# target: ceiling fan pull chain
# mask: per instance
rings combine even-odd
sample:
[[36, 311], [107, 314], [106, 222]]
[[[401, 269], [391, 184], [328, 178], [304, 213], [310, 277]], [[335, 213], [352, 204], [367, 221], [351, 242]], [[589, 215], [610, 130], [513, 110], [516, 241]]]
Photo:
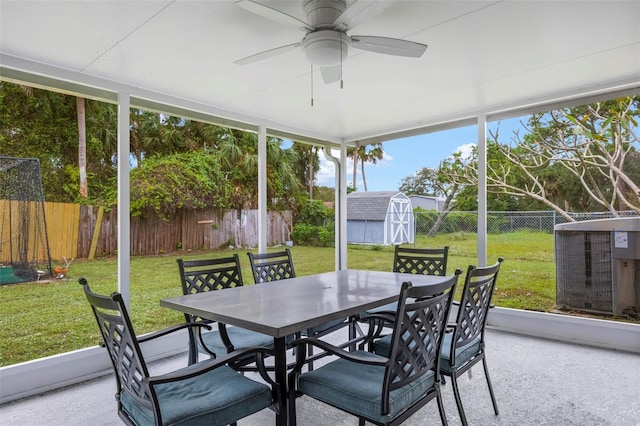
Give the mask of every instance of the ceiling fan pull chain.
[[[340, 47], [340, 88], [343, 89], [343, 55], [342, 40], [339, 42], [341, 43], [339, 47]], [[341, 35], [341, 40], [343, 37], [343, 35]]]
[[313, 64], [311, 64], [311, 107], [315, 106], [314, 105], [313, 92], [314, 87], [313, 86]]

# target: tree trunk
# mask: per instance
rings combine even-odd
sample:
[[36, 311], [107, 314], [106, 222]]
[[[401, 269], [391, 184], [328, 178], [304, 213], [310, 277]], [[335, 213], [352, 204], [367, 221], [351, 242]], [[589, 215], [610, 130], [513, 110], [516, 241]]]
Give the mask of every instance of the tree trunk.
[[354, 191], [356, 190], [357, 186], [357, 174], [358, 154], [358, 149], [354, 147], [353, 158], [353, 181], [352, 186]]
[[367, 192], [367, 186], [365, 174], [364, 169], [364, 165], [365, 161], [363, 156], [360, 161], [361, 161], [361, 172], [363, 181], [364, 191], [365, 192]]
[[454, 205], [453, 199], [458, 189], [458, 185], [454, 184], [445, 201], [443, 208], [434, 224], [428, 233], [428, 236], [431, 237], [435, 236], [438, 232], [446, 216], [452, 209]]
[[86, 199], [88, 196], [88, 190], [86, 166], [86, 129], [85, 106], [85, 99], [80, 97], [76, 97], [78, 131], [78, 155], [79, 177], [79, 193], [81, 197]]

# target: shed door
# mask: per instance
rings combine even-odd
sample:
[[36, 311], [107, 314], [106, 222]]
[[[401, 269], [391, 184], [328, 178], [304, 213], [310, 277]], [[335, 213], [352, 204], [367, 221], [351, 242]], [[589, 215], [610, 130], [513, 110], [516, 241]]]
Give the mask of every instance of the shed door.
[[412, 230], [413, 226], [413, 216], [410, 199], [394, 199], [391, 204], [390, 223], [391, 244], [413, 243], [413, 234]]

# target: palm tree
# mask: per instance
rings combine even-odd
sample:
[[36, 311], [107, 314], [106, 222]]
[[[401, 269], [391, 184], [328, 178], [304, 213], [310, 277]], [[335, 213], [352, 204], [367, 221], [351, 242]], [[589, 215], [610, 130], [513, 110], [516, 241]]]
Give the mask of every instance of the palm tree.
[[307, 186], [308, 190], [309, 199], [313, 199], [313, 192], [316, 179], [316, 174], [319, 167], [319, 160], [316, 146], [302, 143], [294, 142], [291, 148], [295, 155], [293, 166], [299, 181], [303, 184]]
[[[364, 168], [365, 163], [369, 163], [376, 164], [378, 160], [382, 159], [384, 155], [382, 144], [378, 142], [378, 144], [369, 145], [360, 147], [357, 150], [357, 158], [359, 158], [361, 169], [362, 178], [364, 187], [364, 191], [367, 192], [367, 185]], [[355, 172], [354, 174], [354, 184], [355, 182]]]
[[[236, 208], [257, 208], [258, 166], [257, 135], [255, 134], [228, 129], [226, 133], [218, 140], [212, 152], [217, 155], [229, 181], [236, 187]], [[293, 165], [295, 154], [292, 150], [282, 150], [280, 139], [270, 138], [267, 141], [267, 194], [268, 204], [283, 203], [288, 206], [302, 187], [294, 170]]]
[[88, 192], [86, 159], [86, 132], [85, 99], [81, 97], [76, 97], [77, 125], [78, 123], [78, 155], [79, 177], [79, 196], [83, 198], [88, 198]]

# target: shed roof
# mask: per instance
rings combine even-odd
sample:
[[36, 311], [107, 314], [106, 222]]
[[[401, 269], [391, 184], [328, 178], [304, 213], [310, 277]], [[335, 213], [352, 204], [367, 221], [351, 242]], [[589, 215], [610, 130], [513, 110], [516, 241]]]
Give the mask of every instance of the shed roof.
[[407, 198], [401, 192], [395, 191], [380, 191], [376, 192], [354, 192], [347, 195], [347, 220], [375, 220], [384, 221], [386, 217], [391, 200], [398, 195]]

